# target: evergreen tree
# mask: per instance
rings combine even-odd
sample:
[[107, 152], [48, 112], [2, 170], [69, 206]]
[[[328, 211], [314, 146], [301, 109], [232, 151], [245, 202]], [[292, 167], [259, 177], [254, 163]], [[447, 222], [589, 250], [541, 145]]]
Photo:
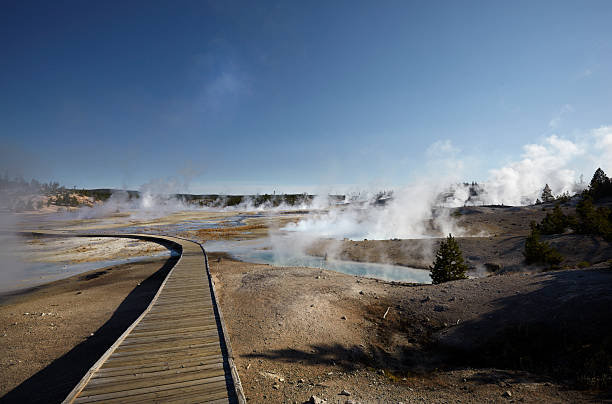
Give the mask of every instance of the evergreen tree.
[[600, 167], [595, 172], [589, 186], [589, 192], [594, 199], [597, 199], [608, 196], [612, 196], [612, 183], [605, 173]]
[[552, 212], [553, 213], [547, 213], [546, 215], [539, 225], [537, 225], [537, 229], [543, 234], [560, 234], [564, 233], [567, 228], [574, 227], [576, 223], [575, 218], [569, 215], [565, 215], [562, 211], [559, 204], [556, 204]]
[[561, 254], [547, 243], [540, 240], [540, 234], [538, 227], [533, 220], [531, 223], [531, 233], [527, 238], [525, 244], [525, 250], [524, 254], [527, 264], [546, 264], [553, 268], [558, 266], [563, 260], [563, 258]]
[[598, 168], [595, 172], [589, 186], [591, 189], [595, 189], [609, 182], [609, 179], [605, 173], [601, 168]]
[[542, 202], [551, 202], [555, 199], [550, 188], [548, 184], [546, 184], [542, 192], [541, 197]]
[[612, 213], [608, 208], [604, 207], [594, 208], [591, 196], [586, 193], [576, 207], [577, 222], [575, 226], [578, 233], [585, 234], [593, 234], [602, 236], [608, 240], [612, 240]]
[[456, 240], [455, 240], [450, 233], [446, 240], [442, 241], [436, 254], [433, 266], [430, 266], [430, 275], [433, 284], [438, 284], [449, 281], [462, 279], [466, 279], [467, 266], [464, 261], [460, 248]]

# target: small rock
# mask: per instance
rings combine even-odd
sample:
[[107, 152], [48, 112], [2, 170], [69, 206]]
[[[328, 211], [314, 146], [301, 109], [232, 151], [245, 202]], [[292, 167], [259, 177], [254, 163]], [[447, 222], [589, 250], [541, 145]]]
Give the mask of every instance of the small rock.
[[444, 306], [440, 305], [436, 305], [434, 308], [434, 311], [438, 312], [442, 312], [447, 310], [448, 309]]
[[431, 300], [431, 297], [430, 296], [426, 296], [425, 298], [420, 301], [423, 303], [427, 302]]
[[304, 379], [300, 379], [299, 378], [298, 383], [305, 383], [305, 380]]
[[316, 396], [312, 395], [309, 400], [308, 403], [313, 404], [323, 404], [327, 403], [327, 400], [320, 398]]
[[319, 279], [320, 279], [320, 275], [319, 277], [318, 275], [314, 278]]
[[338, 394], [341, 395], [346, 396], [350, 396], [351, 394], [351, 393], [344, 389]]
[[347, 319], [346, 316], [343, 315], [341, 318], [342, 320], [346, 320]]
[[278, 384], [274, 384], [273, 387], [274, 389], [278, 390], [280, 386]]
[[511, 392], [507, 390], [508, 391], [506, 391], [502, 394], [502, 398], [503, 397], [509, 398], [512, 397], [512, 393]]
[[384, 375], [385, 373], [386, 372], [382, 369], [378, 369], [377, 373], [381, 375]]
[[364, 293], [362, 289], [360, 292], [359, 290], [359, 293], [360, 295], [364, 295]]
[[280, 379], [279, 377], [279, 382], [284, 382], [285, 380], [285, 379], [281, 377]]

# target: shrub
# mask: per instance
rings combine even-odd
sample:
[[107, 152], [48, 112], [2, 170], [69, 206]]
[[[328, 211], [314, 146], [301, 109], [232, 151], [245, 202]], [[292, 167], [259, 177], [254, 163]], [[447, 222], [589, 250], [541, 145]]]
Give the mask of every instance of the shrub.
[[433, 284], [438, 284], [454, 280], [466, 279], [467, 266], [464, 261], [460, 248], [456, 240], [455, 240], [450, 233], [446, 240], [442, 241], [436, 254], [433, 266], [430, 266], [430, 274]]
[[547, 213], [543, 220], [537, 226], [538, 231], [542, 234], [557, 234], [564, 233], [567, 228], [573, 228], [576, 222], [575, 218], [569, 215], [564, 215], [558, 203], [551, 213]]
[[561, 254], [547, 243], [540, 240], [540, 233], [535, 222], [531, 221], [531, 234], [526, 238], [524, 255], [527, 264], [540, 264], [549, 265], [550, 268], [557, 268], [559, 264], [564, 260]]
[[600, 235], [608, 240], [612, 240], [612, 223], [610, 210], [604, 207], [595, 208], [593, 204], [591, 196], [588, 194], [584, 194], [583, 197], [576, 207], [577, 221], [575, 225], [575, 229], [578, 233]]
[[559, 203], [566, 203], [570, 201], [571, 200], [571, 196], [568, 191], [567, 191], [562, 194], [557, 196], [556, 199]]

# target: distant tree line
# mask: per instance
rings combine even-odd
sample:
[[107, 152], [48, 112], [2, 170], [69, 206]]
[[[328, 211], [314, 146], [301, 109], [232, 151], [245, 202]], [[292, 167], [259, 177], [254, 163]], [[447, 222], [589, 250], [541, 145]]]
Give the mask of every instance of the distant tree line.
[[45, 204], [42, 197], [46, 197], [46, 206], [54, 205], [75, 207], [79, 206], [79, 202], [75, 195], [83, 192], [75, 189], [68, 189], [56, 181], [51, 181], [44, 183], [34, 179], [27, 181], [22, 177], [18, 176], [13, 179], [10, 179], [6, 172], [0, 176], [0, 189], [2, 208], [11, 211], [18, 212], [31, 211], [37, 209], [41, 209]]
[[63, 192], [67, 189], [56, 181], [51, 181], [48, 183], [42, 183], [35, 179], [31, 179], [30, 181], [26, 181], [22, 176], [18, 176], [11, 180], [6, 172], [2, 175], [0, 175], [0, 191], [9, 191], [23, 193], [25, 193], [52, 195], [59, 192]]

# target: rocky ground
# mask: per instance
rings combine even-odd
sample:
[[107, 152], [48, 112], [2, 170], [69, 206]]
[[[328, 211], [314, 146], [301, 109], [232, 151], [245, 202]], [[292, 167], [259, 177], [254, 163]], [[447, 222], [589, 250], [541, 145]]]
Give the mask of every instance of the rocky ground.
[[210, 262], [240, 376], [249, 402], [302, 403], [315, 396], [331, 403], [357, 402], [364, 403], [428, 402], [596, 402], [611, 398], [600, 391], [574, 388], [598, 377], [597, 366], [583, 363], [582, 358], [597, 360], [599, 351], [610, 345], [612, 301], [612, 270], [598, 269], [551, 272], [543, 274], [512, 274], [433, 285], [400, 284], [356, 277], [319, 269], [275, 267], [238, 262], [218, 254], [211, 254]]

